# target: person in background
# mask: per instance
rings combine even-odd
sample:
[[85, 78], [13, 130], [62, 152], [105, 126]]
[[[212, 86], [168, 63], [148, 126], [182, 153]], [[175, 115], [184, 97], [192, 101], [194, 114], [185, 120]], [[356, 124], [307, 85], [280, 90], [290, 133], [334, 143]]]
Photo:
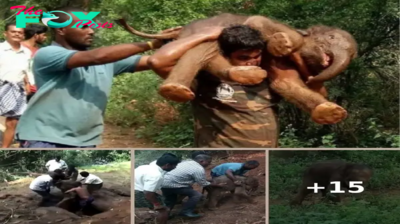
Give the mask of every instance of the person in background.
[[244, 163], [224, 163], [217, 166], [212, 169], [210, 174], [212, 178], [214, 178], [225, 175], [235, 183], [235, 184], [239, 185], [242, 183], [236, 179], [235, 175], [242, 176], [250, 170], [257, 168], [259, 166], [259, 162], [255, 160], [249, 160], [251, 161], [247, 161]]
[[93, 192], [101, 189], [103, 185], [103, 180], [97, 176], [93, 174], [91, 174], [85, 171], [81, 172], [80, 173], [80, 177], [77, 178], [78, 183], [79, 182], [83, 182], [83, 185], [86, 185], [87, 188], [89, 193], [92, 194]]
[[48, 30], [46, 26], [38, 24], [28, 24], [26, 27], [24, 32], [25, 36], [25, 40], [21, 43], [24, 47], [28, 48], [31, 52], [31, 58], [29, 64], [29, 68], [27, 73], [29, 82], [30, 84], [30, 93], [27, 97], [27, 101], [29, 102], [29, 101], [35, 93], [37, 90], [35, 83], [34, 74], [33, 76], [32, 68], [33, 58], [39, 48], [39, 44], [40, 45], [44, 44], [47, 38], [46, 34]]
[[61, 160], [61, 156], [56, 156], [55, 159], [51, 160], [48, 161], [45, 166], [46, 167], [48, 171], [53, 171], [57, 169], [59, 169], [63, 171], [67, 169], [68, 167], [65, 161], [63, 160]]
[[30, 94], [30, 88], [27, 74], [31, 53], [29, 49], [21, 45], [21, 43], [24, 39], [24, 28], [17, 28], [15, 23], [6, 23], [4, 33], [5, 41], [0, 44], [0, 116], [5, 117], [5, 130], [3, 134], [2, 144], [2, 148], [8, 148], [12, 145], [17, 125], [20, 118], [25, 111], [27, 106], [27, 98], [26, 96]]
[[147, 165], [143, 165], [135, 168], [135, 172], [134, 176], [135, 180], [135, 208], [147, 208], [152, 209], [157, 211], [157, 224], [166, 224], [168, 219], [169, 210], [164, 204], [161, 195], [157, 193], [160, 189], [163, 182], [163, 178], [166, 173], [176, 168], [176, 167], [180, 161], [174, 154], [169, 153], [165, 153], [154, 163]]

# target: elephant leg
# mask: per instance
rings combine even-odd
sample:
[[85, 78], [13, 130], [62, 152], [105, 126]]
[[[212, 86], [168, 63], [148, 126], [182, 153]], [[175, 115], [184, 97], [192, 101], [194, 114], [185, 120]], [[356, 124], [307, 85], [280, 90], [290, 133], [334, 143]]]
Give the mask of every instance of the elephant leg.
[[220, 198], [222, 192], [221, 189], [213, 188], [215, 189], [210, 190], [209, 193], [209, 197], [208, 201], [207, 206], [209, 210], [215, 210], [217, 206], [219, 198]]
[[246, 192], [245, 187], [236, 187], [235, 190], [235, 196], [238, 197], [243, 198], [249, 202], [250, 203], [254, 202], [253, 201], [253, 200]]
[[312, 179], [308, 178], [304, 178], [303, 181], [303, 182], [300, 187], [298, 192], [291, 202], [290, 204], [293, 205], [301, 205], [303, 201], [307, 195], [313, 192], [311, 189], [307, 189], [307, 187], [313, 186], [314, 182]]
[[288, 64], [279, 59], [273, 59], [269, 61], [268, 72], [271, 89], [283, 97], [289, 102], [294, 104], [302, 110], [311, 114], [313, 121], [319, 124], [334, 124], [341, 121], [347, 117], [347, 111], [338, 105], [325, 99], [322, 95], [309, 89], [301, 79], [299, 73], [291, 67], [287, 67]]
[[290, 27], [268, 18], [263, 16], [250, 16], [244, 24], [252, 27], [262, 32], [264, 38], [267, 42], [267, 51], [272, 55], [276, 57], [280, 57], [287, 56], [293, 52], [297, 50], [303, 45], [304, 41], [302, 34]]
[[253, 85], [261, 83], [267, 76], [266, 70], [262, 69], [258, 66], [235, 66], [231, 65], [229, 61], [221, 55], [219, 54], [211, 60], [204, 68], [204, 70], [214, 75], [223, 80], [236, 82], [245, 85]]
[[194, 99], [195, 95], [190, 88], [195, 77], [201, 69], [206, 66], [206, 64], [218, 54], [218, 43], [215, 41], [200, 44], [193, 48], [189, 50], [179, 59], [177, 63], [171, 71], [167, 78], [163, 82], [159, 89], [159, 94], [165, 98], [171, 100], [178, 102], [186, 102]]

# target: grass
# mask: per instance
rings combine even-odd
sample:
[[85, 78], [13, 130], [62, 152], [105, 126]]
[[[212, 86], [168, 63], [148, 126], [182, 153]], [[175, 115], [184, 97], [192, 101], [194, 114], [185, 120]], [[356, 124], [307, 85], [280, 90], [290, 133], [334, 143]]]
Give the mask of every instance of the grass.
[[[301, 158], [291, 152], [285, 152], [287, 155], [291, 153], [293, 154], [282, 159], [275, 155], [270, 156], [270, 174], [269, 178], [270, 186], [270, 208], [269, 212], [270, 216], [269, 224], [391, 224], [400, 223], [400, 192], [399, 188], [400, 184], [400, 168], [397, 161], [400, 155], [400, 151], [342, 151], [336, 150], [328, 152], [316, 152], [308, 155]], [[342, 202], [337, 205], [321, 199], [321, 194], [308, 196], [300, 207], [290, 207], [289, 202], [294, 197], [301, 182], [302, 172], [308, 165], [320, 160], [329, 160], [332, 159], [341, 159], [352, 162], [364, 163], [372, 166], [374, 174], [370, 182], [366, 187], [364, 192], [356, 195], [345, 194], [342, 198]]]
[[115, 162], [104, 165], [94, 165], [78, 167], [79, 170], [84, 170], [90, 173], [92, 172], [95, 173], [99, 173], [117, 171], [130, 171], [131, 167], [131, 161], [127, 161], [125, 162]]

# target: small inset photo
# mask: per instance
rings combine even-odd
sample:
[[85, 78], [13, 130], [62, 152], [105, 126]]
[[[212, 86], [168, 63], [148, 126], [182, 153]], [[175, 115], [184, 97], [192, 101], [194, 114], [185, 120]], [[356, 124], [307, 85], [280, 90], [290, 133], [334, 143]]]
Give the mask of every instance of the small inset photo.
[[0, 150], [0, 223], [15, 224], [36, 224], [53, 223], [62, 224], [107, 223], [130, 224], [131, 205], [130, 194], [131, 173], [130, 150], [124, 150], [4, 150]]
[[400, 151], [394, 150], [318, 150], [300, 151], [278, 150], [280, 151], [269, 151], [269, 224], [303, 223], [356, 224], [364, 223], [373, 224], [389, 224], [400, 223], [399, 203], [400, 199], [399, 187], [400, 183]]
[[135, 150], [135, 164], [134, 179], [135, 223], [140, 224], [178, 224], [189, 223], [193, 224], [250, 223], [266, 223], [266, 198], [265, 194], [266, 164], [266, 150], [209, 150], [201, 151], [179, 150]]

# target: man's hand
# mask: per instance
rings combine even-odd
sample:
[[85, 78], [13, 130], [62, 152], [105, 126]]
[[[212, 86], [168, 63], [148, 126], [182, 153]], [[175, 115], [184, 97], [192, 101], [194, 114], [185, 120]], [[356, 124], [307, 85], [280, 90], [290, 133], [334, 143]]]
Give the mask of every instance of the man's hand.
[[[183, 27], [181, 26], [177, 26], [179, 27], [175, 27], [164, 30], [159, 33], [174, 33], [176, 34], [173, 39], [175, 39], [179, 36], [180, 32]], [[157, 49], [164, 45], [164, 40], [155, 39], [151, 41], [153, 46], [153, 49]]]

